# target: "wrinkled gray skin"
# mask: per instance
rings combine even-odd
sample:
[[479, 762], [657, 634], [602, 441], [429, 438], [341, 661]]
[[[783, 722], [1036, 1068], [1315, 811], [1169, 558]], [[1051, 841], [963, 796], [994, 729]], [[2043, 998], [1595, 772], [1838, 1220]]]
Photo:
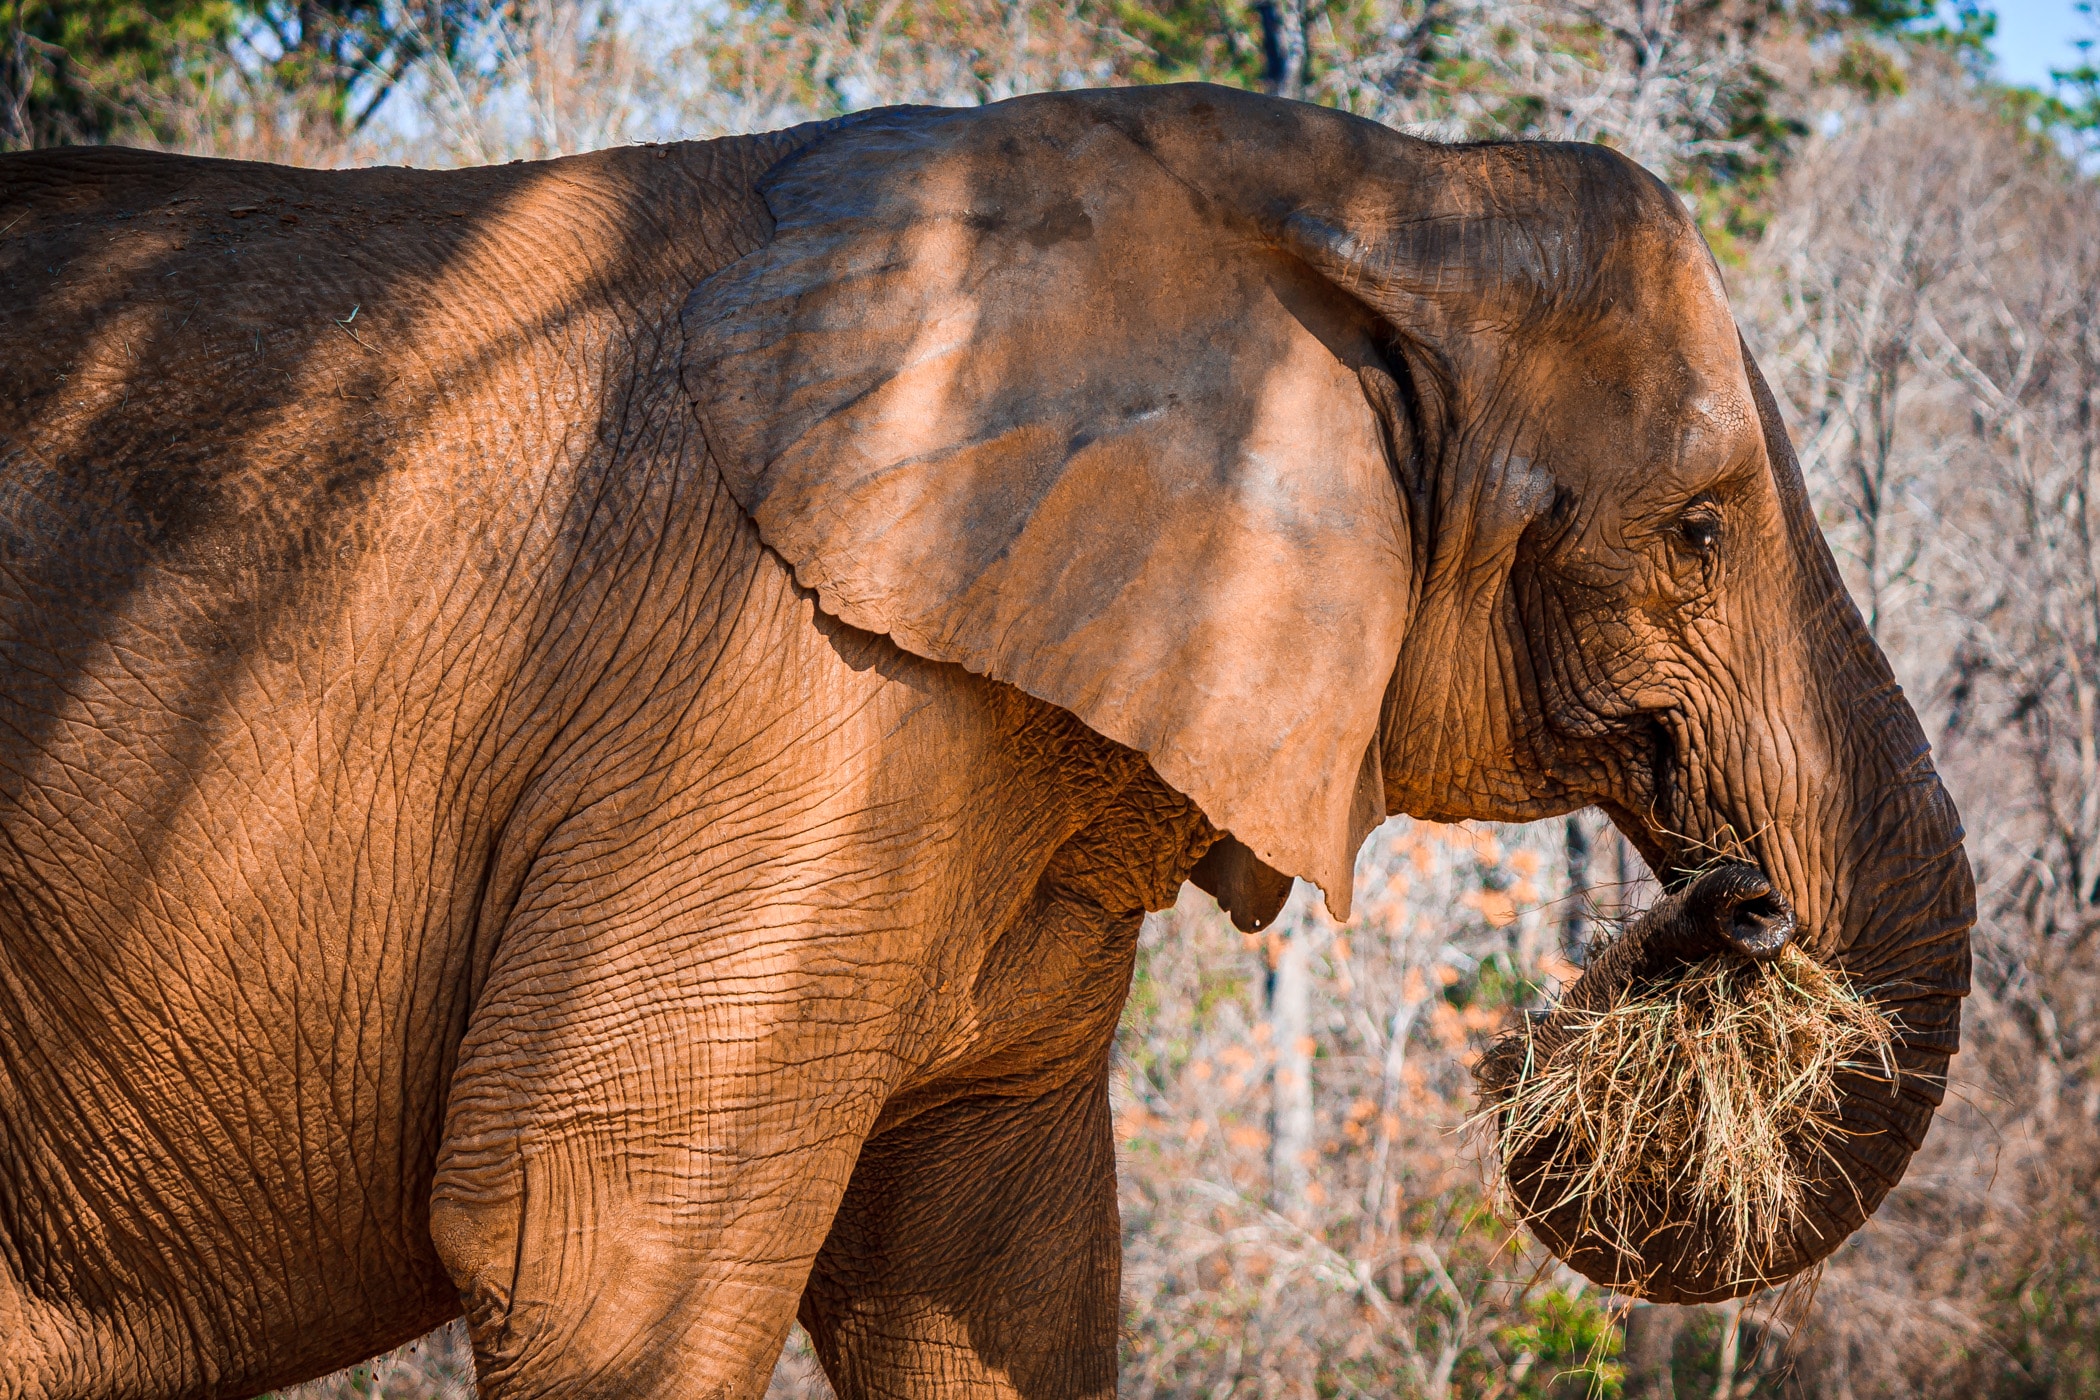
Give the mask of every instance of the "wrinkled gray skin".
[[1796, 1264], [1832, 1249], [1895, 1182], [1929, 1122], [1966, 987], [1970, 873], [1916, 722], [1838, 582], [1768, 395], [1737, 339], [1711, 259], [1667, 190], [1596, 147], [1431, 147], [1342, 115], [1200, 86], [1024, 99], [977, 112], [889, 112], [777, 135], [459, 172], [307, 172], [107, 150], [0, 156], [0, 1236], [0, 1397], [237, 1397], [351, 1363], [466, 1309], [487, 1396], [755, 1396], [798, 1311], [842, 1396], [1103, 1395], [1113, 1389], [1118, 1260], [1106, 1060], [1141, 918], [1194, 873], [1249, 927], [1272, 917], [1293, 874], [1346, 916], [1355, 845], [1387, 813], [1524, 820], [1600, 803], [1660, 871], [1739, 837], [1809, 950], [1854, 972], [1904, 1018], [1903, 1098], [1847, 1103], [1851, 1187], [1815, 1196]]

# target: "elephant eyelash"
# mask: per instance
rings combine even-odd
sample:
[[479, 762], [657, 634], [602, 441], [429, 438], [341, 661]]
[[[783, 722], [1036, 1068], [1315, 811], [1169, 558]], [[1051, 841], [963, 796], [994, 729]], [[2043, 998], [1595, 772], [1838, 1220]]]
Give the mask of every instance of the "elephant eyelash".
[[1709, 502], [1697, 503], [1679, 519], [1676, 529], [1679, 538], [1689, 549], [1702, 556], [1711, 555], [1719, 544], [1722, 530], [1721, 516], [1717, 508]]

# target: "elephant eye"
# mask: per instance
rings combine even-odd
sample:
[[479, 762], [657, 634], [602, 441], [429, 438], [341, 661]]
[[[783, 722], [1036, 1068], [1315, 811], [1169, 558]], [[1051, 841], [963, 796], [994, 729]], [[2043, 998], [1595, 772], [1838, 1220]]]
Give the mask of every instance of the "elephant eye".
[[1703, 556], [1710, 555], [1717, 548], [1721, 533], [1721, 519], [1718, 509], [1710, 502], [1695, 503], [1677, 522], [1677, 535], [1686, 547]]

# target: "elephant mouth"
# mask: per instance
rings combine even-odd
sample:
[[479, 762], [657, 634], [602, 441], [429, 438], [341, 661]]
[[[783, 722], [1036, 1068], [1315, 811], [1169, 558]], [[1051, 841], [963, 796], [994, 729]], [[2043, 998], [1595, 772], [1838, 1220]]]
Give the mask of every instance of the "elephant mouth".
[[1509, 1210], [1572, 1267], [1603, 1284], [1650, 1296], [1724, 1298], [1782, 1281], [1836, 1243], [1814, 1248], [1815, 1203], [1841, 1168], [1840, 1105], [1865, 1084], [1893, 1091], [1897, 1027], [1844, 976], [1796, 947], [1792, 914], [1760, 871], [1740, 862], [1720, 862], [1699, 873], [1634, 922], [1596, 956], [1556, 1009], [1532, 1015], [1493, 1045], [1475, 1069], [1482, 1106], [1475, 1121], [1491, 1131]]
[[1609, 817], [1668, 888], [1680, 886], [1691, 878], [1664, 833], [1690, 830], [1691, 814], [1678, 810], [1685, 786], [1680, 779], [1681, 761], [1674, 711], [1643, 710], [1613, 721], [1605, 732], [1604, 763], [1615, 772], [1608, 791], [1587, 795]]

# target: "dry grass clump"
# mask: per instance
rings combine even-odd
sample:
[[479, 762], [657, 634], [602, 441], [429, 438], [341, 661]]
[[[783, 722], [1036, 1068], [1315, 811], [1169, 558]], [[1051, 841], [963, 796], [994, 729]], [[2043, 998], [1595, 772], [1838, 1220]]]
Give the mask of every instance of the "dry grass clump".
[[1634, 1278], [1651, 1276], [1663, 1261], [1642, 1259], [1643, 1247], [1663, 1225], [1691, 1223], [1705, 1259], [1669, 1263], [1733, 1283], [1766, 1282], [1836, 1131], [1840, 1070], [1894, 1082], [1891, 1023], [1842, 976], [1789, 945], [1776, 959], [1761, 963], [1730, 955], [1686, 963], [1669, 975], [1614, 989], [1602, 1009], [1563, 1008], [1503, 1036], [1480, 1064], [1483, 1111], [1474, 1119], [1495, 1134], [1499, 1164], [1521, 1219], [1572, 1215], [1576, 1236], [1619, 1252]]

